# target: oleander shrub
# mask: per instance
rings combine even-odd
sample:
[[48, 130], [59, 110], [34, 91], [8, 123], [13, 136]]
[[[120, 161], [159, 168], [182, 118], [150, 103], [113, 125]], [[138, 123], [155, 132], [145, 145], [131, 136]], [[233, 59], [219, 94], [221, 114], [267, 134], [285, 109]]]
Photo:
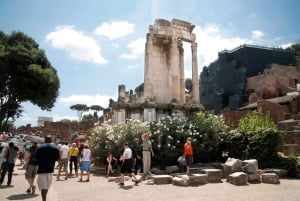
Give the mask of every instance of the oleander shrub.
[[200, 112], [193, 115], [191, 119], [182, 119], [175, 115], [170, 116], [151, 122], [142, 122], [134, 120], [128, 120], [122, 124], [111, 124], [107, 122], [94, 128], [89, 139], [93, 155], [97, 161], [105, 162], [105, 159], [108, 152], [112, 152], [114, 156], [121, 156], [123, 149], [123, 142], [128, 141], [134, 153], [141, 152], [142, 148], [141, 133], [148, 131], [152, 132], [150, 138], [155, 155], [151, 164], [159, 166], [163, 170], [166, 166], [176, 164], [177, 159], [183, 152], [183, 147], [187, 137], [192, 137], [192, 142], [194, 153], [194, 163], [216, 161], [219, 149], [219, 144], [222, 140], [219, 134], [224, 134], [225, 125], [222, 117]]

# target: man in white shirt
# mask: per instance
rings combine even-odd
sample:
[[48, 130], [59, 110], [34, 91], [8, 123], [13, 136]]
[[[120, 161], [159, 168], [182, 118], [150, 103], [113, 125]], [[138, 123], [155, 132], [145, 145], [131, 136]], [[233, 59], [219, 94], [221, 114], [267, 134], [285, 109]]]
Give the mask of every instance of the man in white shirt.
[[59, 151], [60, 152], [60, 156], [59, 167], [57, 177], [57, 179], [58, 181], [61, 173], [62, 166], [64, 168], [63, 170], [65, 173], [65, 180], [67, 180], [68, 172], [68, 153], [69, 149], [67, 141], [65, 144], [64, 142]]
[[141, 181], [137, 180], [137, 179], [135, 175], [132, 171], [132, 166], [133, 162], [132, 157], [132, 151], [129, 147], [127, 142], [125, 142], [124, 145], [124, 150], [123, 154], [120, 158], [120, 161], [122, 161], [122, 164], [120, 172], [121, 172], [121, 182], [119, 184], [120, 186], [124, 186], [124, 175], [127, 173], [134, 178], [135, 185], [136, 185]]

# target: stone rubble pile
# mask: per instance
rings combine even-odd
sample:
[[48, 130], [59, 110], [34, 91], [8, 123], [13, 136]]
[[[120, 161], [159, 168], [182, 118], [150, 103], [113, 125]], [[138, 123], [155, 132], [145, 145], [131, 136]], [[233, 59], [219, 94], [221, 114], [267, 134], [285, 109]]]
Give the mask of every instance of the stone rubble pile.
[[[258, 170], [258, 163], [256, 159], [245, 160], [243, 161], [233, 158], [228, 158], [226, 162], [222, 164], [220, 163], [202, 164], [193, 166], [190, 170], [191, 170], [191, 175], [187, 175], [184, 173], [178, 173], [180, 169], [176, 166], [172, 166], [166, 167], [166, 170], [164, 171], [154, 168], [150, 169], [153, 175], [147, 177], [146, 184], [155, 184], [159, 185], [166, 184], [172, 184], [178, 186], [191, 186], [204, 185], [208, 183], [222, 183], [222, 179], [226, 179], [227, 182], [234, 185], [246, 185], [250, 183], [259, 183], [280, 184], [279, 178], [286, 176], [286, 171], [277, 169], [267, 169], [264, 171]], [[118, 176], [113, 178], [108, 178], [108, 181], [117, 181], [119, 180]]]

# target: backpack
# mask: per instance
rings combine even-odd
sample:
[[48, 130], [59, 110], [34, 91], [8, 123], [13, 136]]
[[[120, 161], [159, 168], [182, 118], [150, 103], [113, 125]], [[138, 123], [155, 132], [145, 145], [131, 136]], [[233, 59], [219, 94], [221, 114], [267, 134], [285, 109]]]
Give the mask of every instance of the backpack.
[[38, 165], [38, 162], [36, 158], [36, 153], [37, 147], [33, 147], [33, 145], [29, 150], [30, 154], [31, 153], [30, 157], [29, 164], [36, 165], [34, 166]]

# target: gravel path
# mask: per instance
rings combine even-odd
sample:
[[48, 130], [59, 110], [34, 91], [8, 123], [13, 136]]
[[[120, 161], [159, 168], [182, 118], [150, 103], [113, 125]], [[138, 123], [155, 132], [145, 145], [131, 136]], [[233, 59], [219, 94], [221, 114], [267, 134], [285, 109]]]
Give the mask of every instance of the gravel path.
[[[209, 183], [204, 185], [198, 186], [181, 187], [170, 184], [164, 185], [149, 185], [143, 182], [136, 186], [130, 181], [125, 181], [125, 187], [121, 188], [114, 182], [108, 182], [107, 178], [101, 174], [97, 174], [100, 170], [91, 176], [90, 182], [80, 182], [74, 177], [67, 180], [56, 181], [56, 177], [53, 177], [53, 184], [48, 195], [48, 201], [115, 201], [174, 201], [247, 201], [300, 201], [300, 180], [292, 179], [280, 179], [280, 184], [277, 185], [273, 184], [258, 183], [241, 186], [236, 186], [228, 183], [224, 180], [220, 183]], [[28, 194], [25, 192], [27, 188], [27, 182], [24, 177], [24, 170], [18, 170], [16, 166], [15, 174], [13, 177], [12, 187], [0, 186], [0, 201], [5, 200], [16, 200], [37, 201], [41, 200], [40, 192], [37, 190], [35, 195]]]

